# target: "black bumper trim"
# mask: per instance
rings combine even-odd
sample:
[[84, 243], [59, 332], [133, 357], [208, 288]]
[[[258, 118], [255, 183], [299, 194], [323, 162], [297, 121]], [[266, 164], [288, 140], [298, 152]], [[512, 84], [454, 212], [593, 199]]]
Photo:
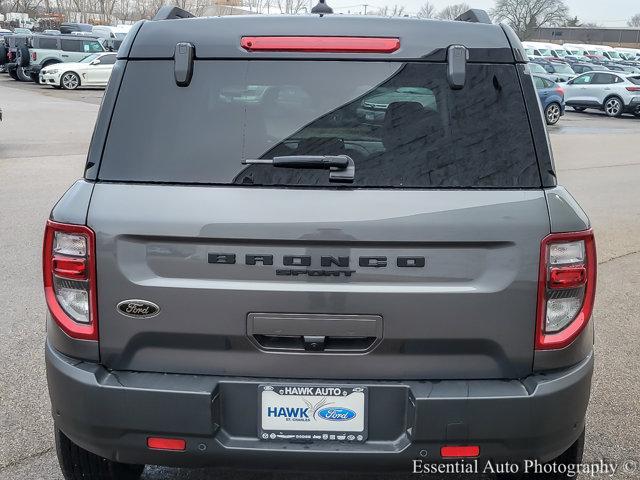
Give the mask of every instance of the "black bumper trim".
[[[48, 383], [56, 426], [77, 444], [104, 457], [124, 462], [180, 466], [249, 466], [263, 468], [288, 466], [298, 469], [368, 470], [381, 469], [408, 471], [412, 459], [418, 458], [422, 449], [427, 451], [426, 461], [437, 461], [440, 446], [447, 444], [479, 444], [482, 458], [514, 461], [531, 458], [547, 461], [559, 455], [575, 441], [583, 430], [593, 368], [593, 355], [568, 369], [529, 377], [523, 380], [425, 381], [374, 381], [332, 382], [303, 380], [298, 383], [333, 383], [366, 385], [369, 389], [369, 440], [363, 444], [303, 444], [267, 442], [257, 439], [257, 385], [267, 382], [282, 383], [283, 379], [261, 379], [133, 372], [112, 372], [97, 364], [73, 360], [55, 351], [47, 343], [46, 354]], [[187, 440], [186, 452], [164, 452], [147, 450], [146, 439], [150, 435], [181, 437]]]

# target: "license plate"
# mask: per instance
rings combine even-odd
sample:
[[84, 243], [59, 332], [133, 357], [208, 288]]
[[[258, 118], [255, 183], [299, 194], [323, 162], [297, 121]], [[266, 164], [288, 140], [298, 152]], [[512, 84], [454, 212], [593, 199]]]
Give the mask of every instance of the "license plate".
[[293, 440], [363, 442], [367, 437], [367, 388], [319, 385], [259, 385], [259, 420], [258, 437], [263, 440]]

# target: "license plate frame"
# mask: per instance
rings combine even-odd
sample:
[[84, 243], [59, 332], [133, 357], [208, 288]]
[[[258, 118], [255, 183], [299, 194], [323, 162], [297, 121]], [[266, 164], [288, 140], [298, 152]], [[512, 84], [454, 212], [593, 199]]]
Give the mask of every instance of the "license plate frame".
[[304, 441], [362, 443], [368, 439], [368, 388], [364, 386], [355, 386], [311, 384], [259, 384], [258, 389], [258, 397], [257, 434], [259, 439], [265, 441]]

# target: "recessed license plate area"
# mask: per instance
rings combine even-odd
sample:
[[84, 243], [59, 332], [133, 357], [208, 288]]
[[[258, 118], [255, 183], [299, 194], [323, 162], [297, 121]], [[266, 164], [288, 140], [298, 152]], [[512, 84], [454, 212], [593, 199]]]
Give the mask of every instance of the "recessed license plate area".
[[259, 386], [259, 403], [260, 407], [258, 435], [261, 440], [349, 442], [364, 442], [367, 437], [367, 388], [319, 385], [268, 385], [264, 384]]

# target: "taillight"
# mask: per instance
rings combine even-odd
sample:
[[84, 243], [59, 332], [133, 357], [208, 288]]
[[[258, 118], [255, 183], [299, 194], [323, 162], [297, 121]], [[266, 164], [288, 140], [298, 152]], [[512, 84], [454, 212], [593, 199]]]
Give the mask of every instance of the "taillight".
[[36, 61], [37, 59], [37, 54], [34, 50], [31, 54], [31, 57], [33, 61]]
[[538, 294], [538, 314], [536, 340], [536, 349], [557, 349], [565, 347], [575, 340], [588, 324], [592, 313], [595, 294], [597, 261], [594, 236], [591, 230], [578, 232], [551, 234], [542, 240], [541, 248]]
[[85, 226], [59, 223], [47, 220], [43, 249], [43, 266], [45, 297], [50, 312], [54, 320], [67, 335], [76, 339], [98, 340], [95, 262], [95, 234], [91, 229]]
[[281, 52], [313, 52], [336, 53], [392, 53], [400, 48], [400, 38], [386, 37], [341, 37], [319, 36], [248, 36], [241, 39], [241, 47], [250, 52], [262, 51]]
[[555, 90], [559, 95], [563, 96], [565, 92], [564, 92], [563, 88], [558, 86]]
[[640, 92], [640, 86], [629, 86], [631, 87], [626, 87], [627, 90], [631, 92]]

